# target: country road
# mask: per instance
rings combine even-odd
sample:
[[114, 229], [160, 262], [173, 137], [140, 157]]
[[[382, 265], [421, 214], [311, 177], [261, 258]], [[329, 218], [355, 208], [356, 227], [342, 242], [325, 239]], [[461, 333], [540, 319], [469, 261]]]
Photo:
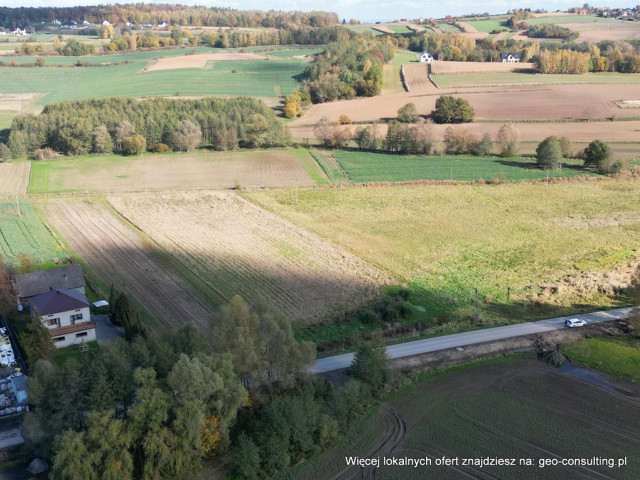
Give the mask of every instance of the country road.
[[[604, 322], [627, 317], [633, 308], [629, 307], [619, 309], [562, 317], [500, 327], [490, 328], [414, 341], [390, 346], [386, 350], [391, 359], [406, 357], [431, 352], [509, 338], [547, 332], [554, 330], [565, 328], [565, 320], [569, 318], [578, 318], [583, 319], [589, 324]], [[349, 353], [320, 359], [309, 369], [312, 374], [324, 373], [349, 367], [354, 357], [354, 353]]]

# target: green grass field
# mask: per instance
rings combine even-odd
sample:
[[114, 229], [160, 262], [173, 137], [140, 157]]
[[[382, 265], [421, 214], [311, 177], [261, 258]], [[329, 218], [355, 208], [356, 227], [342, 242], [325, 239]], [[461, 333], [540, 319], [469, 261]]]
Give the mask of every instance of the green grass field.
[[600, 176], [583, 168], [580, 162], [572, 160], [560, 170], [546, 171], [538, 168], [535, 159], [461, 156], [408, 156], [379, 153], [336, 151], [332, 155], [347, 173], [351, 181], [358, 183], [375, 182], [399, 182], [417, 180], [443, 180], [472, 181], [483, 179], [489, 182], [495, 179], [502, 181], [515, 181], [544, 179], [548, 176], [552, 178], [588, 175]]
[[484, 32], [488, 33], [494, 30], [498, 30], [502, 29], [510, 31], [512, 30], [501, 22], [496, 20], [480, 20], [478, 21], [467, 21], [468, 24], [475, 28], [480, 32]]
[[595, 337], [573, 343], [562, 344], [561, 349], [572, 361], [577, 361], [585, 365], [602, 371], [626, 380], [640, 383], [640, 340], [630, 337]]
[[452, 24], [446, 23], [440, 23], [436, 26], [443, 32], [461, 33], [459, 28]]
[[70, 254], [56, 240], [44, 224], [38, 213], [31, 202], [24, 200], [19, 200], [20, 217], [15, 202], [0, 202], [0, 252], [10, 263], [16, 263], [19, 254], [23, 254], [31, 257], [32, 261], [37, 264], [52, 262], [57, 258], [62, 259]]
[[[640, 182], [587, 182], [547, 185], [543, 182], [485, 185], [379, 187], [361, 187], [320, 190], [299, 190], [297, 204], [291, 204], [289, 192], [269, 191], [248, 191], [241, 193], [244, 197], [343, 247], [389, 274], [399, 282], [406, 282], [413, 290], [412, 304], [424, 307], [425, 312], [415, 312], [410, 322], [421, 321], [435, 333], [447, 328], [467, 328], [473, 309], [474, 288], [478, 290], [480, 316], [485, 324], [513, 323], [525, 319], [552, 317], [617, 305], [619, 300], [606, 296], [594, 289], [580, 294], [580, 275], [586, 272], [607, 272], [629, 261], [640, 242], [640, 230], [633, 214], [640, 209]], [[560, 283], [568, 278], [576, 279], [576, 287], [566, 286], [560, 294], [546, 295], [539, 285]], [[620, 220], [608, 223], [604, 221], [613, 211]]]
[[595, 73], [579, 75], [563, 74], [545, 74], [504, 72], [502, 73], [445, 74], [432, 75], [433, 82], [440, 88], [452, 88], [486, 86], [519, 85], [542, 85], [565, 84], [640, 84], [640, 74], [600, 73]]
[[404, 50], [398, 50], [392, 60], [383, 66], [383, 81], [382, 94], [400, 93], [406, 91], [405, 90], [401, 77], [401, 65], [417, 61], [416, 60], [416, 53]]
[[628, 22], [611, 18], [607, 18], [588, 15], [563, 15], [561, 16], [555, 16], [532, 18], [524, 20], [530, 25], [536, 25], [544, 23], [551, 24], [587, 23], [616, 23], [625, 24]]
[[405, 25], [387, 25], [387, 27], [391, 30], [396, 33], [408, 33], [412, 31]]
[[[121, 61], [126, 63], [101, 67], [76, 68], [62, 67], [48, 67], [44, 69], [22, 68], [0, 68], [0, 82], [4, 93], [20, 93], [41, 92], [46, 94], [39, 101], [44, 105], [57, 101], [119, 96], [138, 97], [168, 95], [213, 95], [273, 97], [290, 94], [299, 87], [302, 73], [307, 63], [305, 59], [289, 58], [281, 52], [283, 58], [261, 61], [216, 61], [210, 69], [195, 68], [142, 72], [148, 61], [159, 56], [159, 52], [144, 52], [136, 54], [90, 57], [83, 57], [92, 63]], [[185, 53], [181, 49], [163, 52], [167, 57], [176, 52]], [[29, 61], [36, 61], [34, 56]], [[216, 50], [207, 49], [210, 53]]]

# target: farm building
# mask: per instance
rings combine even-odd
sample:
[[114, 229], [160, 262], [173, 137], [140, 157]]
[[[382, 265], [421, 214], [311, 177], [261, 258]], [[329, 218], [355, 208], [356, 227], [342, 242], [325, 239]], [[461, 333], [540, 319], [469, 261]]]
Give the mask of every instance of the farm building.
[[521, 58], [521, 54], [518, 52], [502, 52], [500, 56], [502, 62], [505, 63], [519, 63]]
[[52, 290], [52, 291], [30, 298], [30, 306], [32, 315], [39, 314], [44, 325], [48, 328], [54, 344], [58, 348], [96, 340], [95, 325], [90, 318], [89, 304], [84, 295], [76, 290]]
[[433, 62], [434, 58], [433, 57], [429, 52], [425, 51], [423, 51], [419, 57], [419, 61], [425, 63], [429, 63]]
[[18, 298], [18, 304], [28, 303], [30, 298], [56, 289], [75, 290], [84, 295], [85, 291], [85, 281], [81, 267], [76, 265], [10, 276], [13, 283], [14, 290]]

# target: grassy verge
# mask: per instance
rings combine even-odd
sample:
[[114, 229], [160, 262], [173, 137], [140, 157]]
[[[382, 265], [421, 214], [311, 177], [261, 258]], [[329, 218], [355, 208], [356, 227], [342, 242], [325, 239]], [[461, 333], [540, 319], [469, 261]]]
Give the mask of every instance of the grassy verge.
[[300, 161], [311, 178], [318, 185], [327, 185], [331, 183], [329, 178], [325, 171], [317, 161], [317, 159], [306, 149], [296, 149], [294, 151], [296, 156]]
[[573, 343], [568, 343], [561, 346], [562, 351], [573, 361], [577, 361], [587, 366], [636, 383], [640, 383], [640, 339], [632, 337], [595, 337]]

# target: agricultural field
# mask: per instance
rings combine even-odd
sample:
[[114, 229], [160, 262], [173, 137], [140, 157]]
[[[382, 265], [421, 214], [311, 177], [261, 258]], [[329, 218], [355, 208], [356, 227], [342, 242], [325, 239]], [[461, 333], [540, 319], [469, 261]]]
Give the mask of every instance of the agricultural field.
[[335, 151], [333, 156], [348, 176], [351, 181], [360, 183], [373, 182], [400, 182], [418, 180], [437, 180], [474, 181], [482, 179], [488, 182], [494, 180], [505, 181], [539, 180], [549, 177], [554, 178], [593, 175], [598, 175], [582, 167], [582, 162], [574, 161], [564, 164], [562, 169], [549, 171], [542, 170], [537, 165], [535, 160], [530, 158], [508, 158], [460, 156], [408, 156], [378, 153], [343, 151]]
[[[640, 461], [637, 452], [640, 447], [638, 387], [607, 379], [611, 388], [603, 388], [556, 370], [540, 362], [522, 356], [481, 362], [463, 369], [456, 368], [431, 376], [395, 394], [361, 425], [359, 431], [331, 450], [284, 473], [277, 479], [294, 478], [303, 480], [318, 478], [318, 472], [322, 472], [322, 478], [374, 478], [387, 480], [435, 478], [442, 479], [476, 478], [540, 480], [592, 478], [630, 480], [640, 476]], [[430, 458], [433, 464], [429, 466], [391, 466], [374, 468], [346, 467], [344, 457], [353, 455], [368, 458]], [[627, 466], [538, 466], [541, 459], [594, 459], [615, 459], [627, 457]], [[532, 466], [462, 466], [462, 458], [488, 458], [532, 459]], [[459, 466], [435, 467], [435, 460], [444, 456], [459, 459]]]
[[[474, 289], [478, 288], [480, 316], [485, 324], [505, 324], [524, 319], [554, 317], [577, 310], [596, 309], [616, 305], [618, 300], [602, 293], [629, 281], [629, 261], [639, 256], [640, 236], [640, 184], [633, 182], [596, 181], [548, 185], [544, 182], [494, 185], [364, 187], [298, 191], [298, 203], [291, 202], [289, 191], [244, 191], [244, 197], [347, 250], [387, 273], [399, 283], [406, 282], [414, 291], [412, 303], [424, 307], [424, 313], [416, 312], [412, 321], [418, 318], [431, 326], [435, 319], [449, 319], [456, 326], [466, 325], [471, 314]], [[557, 286], [546, 291], [541, 285]]]
[[[46, 75], [38, 75], [39, 70], [28, 68], [0, 68], [0, 83], [3, 87], [3, 93], [43, 93], [41, 105], [59, 101], [118, 96], [138, 97], [176, 95], [217, 95], [240, 96], [250, 94], [257, 97], [276, 97], [291, 93], [299, 87], [299, 80], [308, 60], [304, 58], [297, 58], [284, 56], [267, 61], [261, 60], [219, 61], [210, 69], [202, 68], [144, 71], [149, 61], [160, 56], [159, 52], [145, 52], [128, 56], [142, 55], [145, 60], [91, 67], [45, 67]], [[116, 62], [120, 56], [82, 57], [92, 63]], [[184, 49], [169, 52], [184, 53]]]
[[12, 197], [16, 195], [25, 195], [29, 181], [30, 169], [30, 162], [16, 162], [14, 163], [0, 163], [0, 197]]
[[497, 67], [492, 73], [486, 70], [466, 73], [464, 70], [472, 67], [460, 62], [459, 72], [449, 72], [445, 69], [441, 68], [439, 64], [444, 62], [436, 62], [432, 68], [433, 75], [432, 80], [441, 89], [468, 87], [523, 85], [561, 85], [565, 84], [574, 85], [606, 85], [629, 84], [640, 84], [640, 74], [600, 73], [593, 73], [580, 75], [564, 74], [546, 74], [509, 72], [504, 70], [517, 70], [523, 67], [513, 67], [513, 65], [524, 65], [533, 68], [534, 64], [509, 64], [495, 63], [487, 65], [509, 66], [501, 72], [495, 72], [501, 68]]
[[518, 71], [533, 71], [536, 65], [532, 63], [516, 63], [490, 62], [466, 62], [444, 61], [435, 61], [430, 65], [432, 74], [440, 76], [442, 74], [466, 74], [475, 73], [473, 74], [497, 73], [502, 74]]
[[69, 251], [63, 246], [47, 227], [34, 207], [33, 202], [23, 199], [19, 199], [17, 204], [15, 199], [11, 201], [0, 201], [0, 254], [11, 263], [17, 264], [19, 255], [27, 255], [34, 263], [39, 264], [53, 263], [57, 260], [63, 260], [69, 255]]
[[205, 152], [154, 154], [132, 157], [116, 155], [94, 155], [38, 162], [33, 162], [28, 193], [95, 192], [114, 192], [156, 190], [229, 188], [238, 187], [277, 187], [310, 186], [327, 181], [322, 171], [315, 163], [306, 150], [270, 150], [266, 151]]
[[[640, 108], [619, 108], [620, 100], [638, 99], [638, 85], [624, 84], [541, 85], [521, 86], [511, 89], [506, 95], [503, 87], [489, 87], [465, 88], [463, 93], [458, 89], [438, 89], [434, 87], [432, 93], [408, 92], [315, 105], [306, 115], [288, 124], [288, 128], [294, 138], [314, 138], [312, 128], [323, 116], [332, 121], [338, 121], [340, 115], [347, 114], [353, 122], [366, 122], [383, 121], [397, 116], [397, 110], [410, 101], [415, 104], [419, 115], [428, 115], [434, 109], [437, 98], [442, 94], [452, 94], [467, 99], [475, 111], [477, 121], [498, 123], [509, 121], [530, 123], [565, 122], [569, 130], [571, 121], [591, 119], [628, 120], [640, 117]], [[605, 141], [637, 142], [638, 138], [634, 122], [621, 121], [617, 122], [595, 122], [579, 125], [577, 132], [580, 138], [574, 138], [567, 133], [558, 130], [558, 125], [554, 126], [554, 134], [566, 135], [574, 141], [582, 141], [589, 134], [593, 133], [588, 142], [598, 137]], [[531, 128], [537, 131], [538, 127], [523, 126], [523, 130]], [[545, 137], [532, 137], [529, 139], [540, 141]], [[463, 127], [477, 128], [472, 124]], [[545, 98], [544, 102], [539, 101], [541, 96]], [[603, 139], [601, 131], [607, 133]], [[498, 75], [516, 75], [506, 73]]]
[[93, 273], [106, 286], [114, 285], [117, 290], [126, 292], [135, 305], [143, 307], [152, 317], [144, 323], [147, 329], [156, 333], [174, 330], [187, 321], [194, 321], [206, 331], [209, 318], [215, 307], [223, 301], [219, 294], [197, 279], [150, 240], [145, 238], [132, 227], [127, 225], [100, 202], [91, 203], [77, 199], [65, 200], [49, 200], [40, 207], [48, 219], [63, 237], [71, 249], [80, 256]]
[[478, 20], [476, 21], [468, 21], [466, 22], [480, 32], [490, 33], [491, 31], [496, 30], [504, 29], [510, 31], [511, 29], [505, 25], [501, 21], [495, 20]]
[[[249, 301], [261, 298], [271, 302], [293, 320], [304, 323], [321, 321], [330, 315], [369, 301], [379, 295], [379, 285], [388, 281], [386, 276], [354, 256], [229, 192], [202, 192], [198, 193], [172, 193], [145, 195], [109, 196], [108, 201], [112, 207], [177, 259], [196, 276], [227, 298], [239, 294]], [[289, 190], [285, 192], [289, 202], [297, 203], [297, 191]]]
[[416, 53], [399, 49], [392, 60], [383, 66], [383, 82], [382, 95], [405, 92], [405, 88], [402, 81], [401, 74], [401, 69], [406, 68], [406, 64], [410, 62], [416, 62]]

